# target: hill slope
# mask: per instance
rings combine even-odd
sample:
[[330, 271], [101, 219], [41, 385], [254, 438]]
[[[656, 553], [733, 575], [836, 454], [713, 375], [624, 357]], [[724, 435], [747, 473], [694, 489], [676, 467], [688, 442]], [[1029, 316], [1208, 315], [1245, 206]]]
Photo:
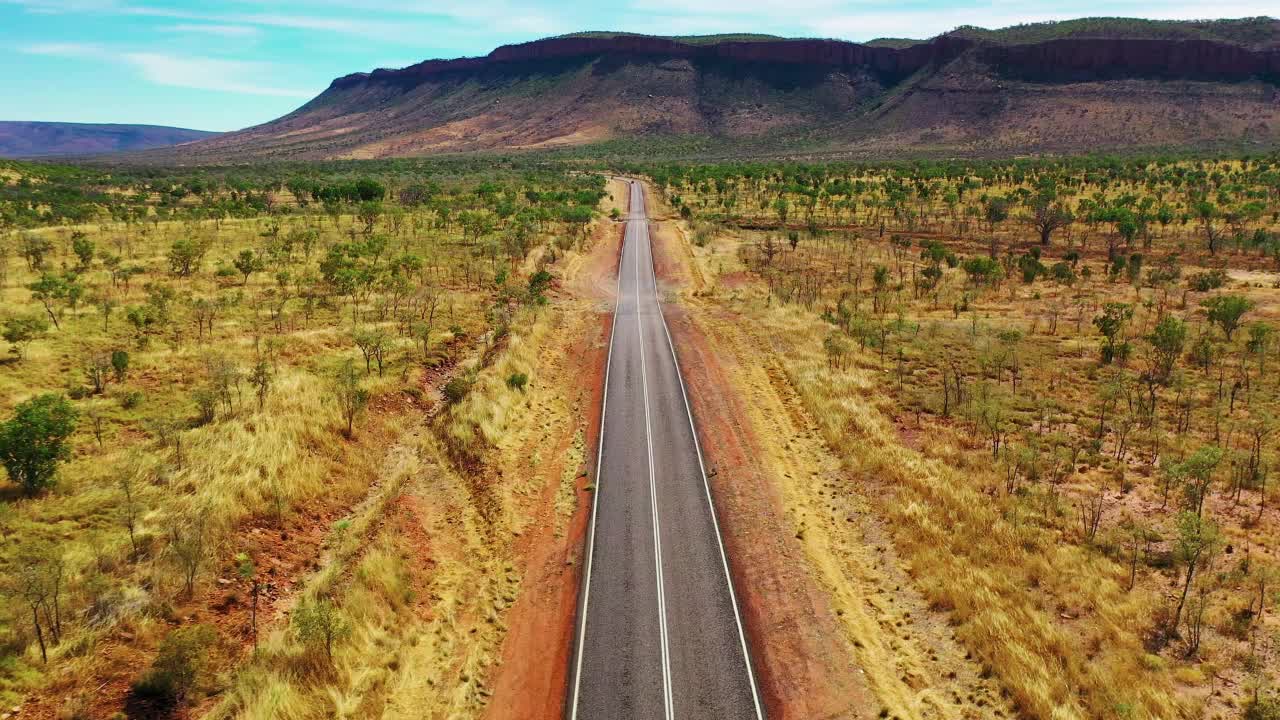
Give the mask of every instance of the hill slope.
[[822, 150], [854, 154], [1064, 152], [1106, 148], [1274, 144], [1280, 141], [1280, 21], [1263, 18], [1198, 24], [1096, 18], [991, 31], [967, 27], [925, 42], [897, 40], [866, 44], [750, 35], [668, 38], [616, 33], [585, 33], [499, 48], [485, 57], [422, 63], [399, 70], [379, 70], [340, 77], [320, 96], [280, 120], [182, 148], [178, 155], [187, 159], [258, 157], [387, 157], [441, 152], [574, 146], [609, 140], [703, 135], [747, 153]]
[[0, 121], [0, 157], [30, 157], [64, 155], [93, 155], [123, 151], [138, 150], [171, 146], [212, 137], [217, 133], [161, 126], [12, 121]]

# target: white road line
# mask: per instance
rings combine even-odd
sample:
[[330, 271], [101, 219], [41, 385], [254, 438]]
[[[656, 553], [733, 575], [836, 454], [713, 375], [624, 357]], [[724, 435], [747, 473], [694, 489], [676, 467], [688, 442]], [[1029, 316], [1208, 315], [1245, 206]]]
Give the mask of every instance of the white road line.
[[605, 373], [598, 438], [598, 450], [596, 470], [595, 487], [592, 493], [592, 507], [583, 590], [583, 597], [579, 627], [577, 656], [570, 719], [576, 720], [581, 686], [582, 665], [585, 647], [584, 643], [589, 602], [590, 586], [595, 540], [596, 522], [602, 479], [602, 457], [610, 371], [618, 309], [620, 302], [620, 285], [621, 271], [626, 249], [626, 238], [624, 233], [624, 244], [621, 252], [616, 273], [615, 302]]
[[[660, 315], [679, 382], [691, 433], [693, 437], [706, 498], [711, 515], [735, 618], [745, 665], [753, 698], [756, 719], [761, 720], [765, 718], [754, 674], [750, 655], [722, 537], [708, 481], [696, 428], [694, 423], [682, 373], [662, 307], [661, 297], [657, 287], [656, 268], [651, 258], [650, 266], [653, 270], [654, 294], [659, 307]], [[649, 237], [646, 225], [646, 238]], [[641, 194], [641, 203], [645, 202]]]
[[653, 524], [658, 601], [663, 680], [665, 717], [670, 720], [674, 717], [674, 705], [671, 676], [662, 561], [660, 526], [654, 463], [653, 458], [650, 408], [648, 392], [642, 316], [640, 310], [639, 257], [634, 262], [636, 287], [636, 313], [645, 415], [646, 443]]

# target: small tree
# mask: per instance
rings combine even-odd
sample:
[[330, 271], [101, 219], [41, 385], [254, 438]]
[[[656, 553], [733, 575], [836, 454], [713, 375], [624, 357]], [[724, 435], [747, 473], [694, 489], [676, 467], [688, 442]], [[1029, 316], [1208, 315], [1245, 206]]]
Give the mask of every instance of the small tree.
[[823, 345], [827, 358], [828, 369], [842, 369], [845, 363], [845, 359], [849, 351], [849, 347], [842, 334], [836, 331], [831, 331], [824, 340]]
[[[54, 577], [50, 570], [50, 561], [56, 553], [52, 546], [43, 540], [25, 541], [19, 549], [11, 570], [5, 577], [6, 591], [21, 602], [25, 610], [29, 611], [31, 623], [40, 649], [42, 662], [47, 662], [47, 647], [50, 642], [57, 642], [49, 603], [56, 603]], [[60, 586], [62, 561], [59, 556], [58, 583]]]
[[196, 240], [184, 238], [176, 241], [172, 244], [168, 256], [168, 260], [171, 272], [178, 277], [186, 277], [198, 271], [201, 263], [209, 247], [209, 242], [202, 240]]
[[83, 294], [83, 288], [71, 274], [63, 275], [56, 275], [52, 273], [43, 273], [39, 280], [28, 285], [33, 298], [42, 304], [55, 328], [60, 329], [59, 319], [64, 305], [75, 305]]
[[206, 551], [210, 514], [208, 508], [202, 507], [190, 512], [176, 515], [171, 519], [170, 534], [170, 548], [182, 574], [185, 594], [189, 597], [193, 595], [197, 576], [206, 559]]
[[353, 437], [355, 419], [364, 411], [367, 406], [369, 398], [369, 391], [362, 387], [359, 374], [352, 361], [346, 361], [337, 373], [334, 391], [345, 425], [345, 437], [349, 438]]
[[123, 350], [114, 350], [110, 356], [110, 362], [115, 380], [118, 382], [124, 381], [128, 374], [130, 356], [128, 352]]
[[1206, 246], [1211, 255], [1216, 255], [1223, 234], [1220, 227], [1215, 224], [1215, 220], [1220, 216], [1219, 210], [1213, 203], [1201, 200], [1194, 205], [1193, 209], [1196, 216], [1200, 220], [1202, 230], [1205, 236]]
[[1208, 564], [1219, 541], [1219, 534], [1216, 526], [1211, 522], [1193, 513], [1184, 511], [1178, 515], [1178, 536], [1175, 541], [1174, 552], [1175, 559], [1184, 569], [1185, 576], [1179, 600], [1172, 618], [1169, 633], [1176, 636], [1183, 612], [1198, 569]]
[[377, 327], [357, 329], [352, 335], [353, 341], [361, 351], [366, 365], [366, 374], [371, 370], [371, 364], [375, 361], [378, 367], [379, 377], [383, 375], [386, 347], [389, 341], [389, 337], [385, 331]]
[[109, 322], [112, 315], [118, 306], [117, 300], [105, 291], [98, 294], [92, 299], [94, 304], [99, 311], [103, 319], [103, 332], [109, 331]]
[[69, 459], [71, 452], [67, 440], [76, 427], [77, 413], [64, 396], [44, 393], [17, 406], [11, 419], [0, 425], [0, 459], [12, 480], [21, 485], [28, 496], [32, 496], [52, 483], [58, 463]]
[[94, 394], [101, 394], [105, 389], [112, 375], [112, 365], [110, 352], [98, 352], [91, 355], [85, 364], [85, 373], [92, 386]]
[[82, 232], [77, 231], [72, 238], [72, 248], [74, 253], [77, 257], [78, 263], [77, 267], [81, 270], [88, 269], [94, 259], [96, 247], [94, 243]]
[[1038, 199], [1034, 207], [1034, 218], [1033, 223], [1039, 235], [1041, 245], [1049, 246], [1052, 233], [1071, 224], [1075, 219], [1072, 213], [1062, 203], [1053, 201], [1046, 197]]
[[263, 359], [259, 359], [250, 373], [248, 379], [256, 394], [260, 412], [265, 406], [265, 402], [274, 381], [274, 376], [270, 363]]
[[1243, 315], [1253, 308], [1253, 302], [1244, 297], [1235, 295], [1225, 295], [1211, 298], [1202, 301], [1201, 306], [1206, 309], [1208, 320], [1222, 329], [1229, 343], [1234, 333], [1238, 328]]
[[1178, 474], [1183, 480], [1183, 489], [1188, 508], [1194, 511], [1198, 517], [1203, 515], [1203, 507], [1213, 480], [1215, 470], [1223, 458], [1224, 452], [1221, 448], [1214, 446], [1206, 446], [1199, 449], [1180, 464]]
[[1152, 380], [1160, 385], [1167, 385], [1179, 358], [1182, 354], [1186, 342], [1187, 332], [1186, 324], [1179, 319], [1170, 315], [1161, 319], [1146, 340], [1151, 344], [1150, 368], [1149, 373]]
[[33, 271], [42, 271], [46, 265], [46, 256], [53, 251], [53, 244], [47, 238], [30, 233], [22, 235], [19, 248], [19, 252], [26, 262], [29, 269]]
[[252, 249], [245, 249], [234, 259], [233, 264], [236, 269], [242, 274], [244, 279], [243, 284], [247, 284], [252, 273], [262, 271], [265, 266], [264, 262], [260, 257], [256, 255]]
[[1123, 360], [1128, 356], [1129, 345], [1123, 338], [1123, 332], [1127, 324], [1132, 318], [1134, 312], [1132, 306], [1122, 303], [1106, 303], [1101, 314], [1094, 318], [1093, 323], [1104, 336], [1104, 341], [1101, 352], [1102, 362], [1107, 365], [1117, 359]]
[[997, 225], [1008, 219], [1010, 204], [1007, 198], [1000, 197], [993, 197], [988, 199], [984, 202], [983, 215], [987, 221], [990, 229], [994, 232]]
[[24, 315], [7, 318], [4, 322], [1, 337], [11, 344], [11, 352], [20, 360], [25, 358], [27, 350], [31, 343], [42, 336], [49, 330], [49, 324], [44, 318], [37, 315]]
[[250, 626], [255, 653], [258, 648], [258, 635], [257, 616], [259, 600], [262, 586], [252, 559], [247, 553], [241, 552], [236, 556], [237, 572], [241, 579], [250, 586], [251, 604]]
[[304, 644], [313, 649], [323, 648], [327, 662], [332, 663], [334, 646], [350, 633], [351, 626], [341, 611], [329, 599], [320, 599], [314, 601], [301, 603], [293, 612], [292, 623], [299, 638]]
[[121, 521], [126, 527], [131, 544], [132, 556], [135, 560], [139, 557], [138, 530], [138, 525], [145, 511], [145, 507], [141, 501], [139, 484], [133, 472], [126, 472], [118, 479], [118, 486], [121, 492], [122, 498], [119, 510]]

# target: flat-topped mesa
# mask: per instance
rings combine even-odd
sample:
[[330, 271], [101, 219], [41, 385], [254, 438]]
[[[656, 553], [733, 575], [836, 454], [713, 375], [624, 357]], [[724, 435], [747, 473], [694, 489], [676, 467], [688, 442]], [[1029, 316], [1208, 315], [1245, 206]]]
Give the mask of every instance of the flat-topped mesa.
[[966, 26], [929, 40], [891, 39], [866, 43], [744, 34], [691, 37], [664, 37], [594, 32], [502, 46], [481, 57], [426, 61], [403, 68], [349, 74], [295, 111], [274, 121], [170, 151], [185, 159], [254, 156], [280, 158], [395, 157], [449, 152], [542, 151], [617, 141], [658, 148], [665, 138], [693, 138], [719, 155], [807, 152], [873, 157], [1096, 152], [1179, 147], [1216, 148], [1231, 144], [1260, 149], [1280, 148], [1280, 21], [1265, 19], [1201, 22], [1149, 21], [1118, 18], [1087, 19], [988, 30]]
[[722, 60], [742, 62], [862, 67], [893, 75], [907, 75], [931, 63], [948, 61], [974, 44], [972, 40], [944, 36], [904, 48], [872, 46], [845, 41], [813, 39], [745, 41], [726, 41], [704, 44], [692, 44], [666, 38], [634, 35], [622, 35], [608, 38], [576, 37], [555, 38], [499, 47], [484, 57], [447, 60], [430, 60], [397, 70], [380, 69], [369, 73], [356, 73], [335, 79], [331, 89], [345, 89], [367, 81], [412, 84], [433, 76], [507, 64], [606, 56], [624, 56]]
[[1230, 43], [1204, 39], [1068, 38], [1021, 44], [998, 44], [949, 34], [901, 48], [822, 39], [728, 40], [711, 43], [690, 43], [668, 38], [637, 35], [620, 35], [608, 37], [561, 37], [503, 46], [482, 57], [426, 61], [401, 69], [379, 69], [369, 73], [354, 73], [334, 80], [330, 87], [339, 90], [372, 83], [412, 86], [435, 76], [517, 64], [604, 56], [724, 60], [738, 62], [866, 68], [898, 79], [925, 67], [945, 63], [973, 48], [979, 59], [1011, 77], [1056, 81], [1128, 76], [1177, 79], [1238, 80], [1254, 77], [1272, 78], [1280, 76], [1280, 49], [1254, 49]]

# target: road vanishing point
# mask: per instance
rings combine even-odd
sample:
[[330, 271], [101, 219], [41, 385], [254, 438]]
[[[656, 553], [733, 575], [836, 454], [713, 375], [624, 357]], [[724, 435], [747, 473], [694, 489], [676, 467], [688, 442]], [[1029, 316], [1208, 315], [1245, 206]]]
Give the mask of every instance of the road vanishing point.
[[640, 182], [628, 181], [630, 196], [606, 373], [594, 491], [566, 717], [570, 720], [764, 720], [748, 646], [675, 348], [664, 318], [656, 282], [644, 194]]

